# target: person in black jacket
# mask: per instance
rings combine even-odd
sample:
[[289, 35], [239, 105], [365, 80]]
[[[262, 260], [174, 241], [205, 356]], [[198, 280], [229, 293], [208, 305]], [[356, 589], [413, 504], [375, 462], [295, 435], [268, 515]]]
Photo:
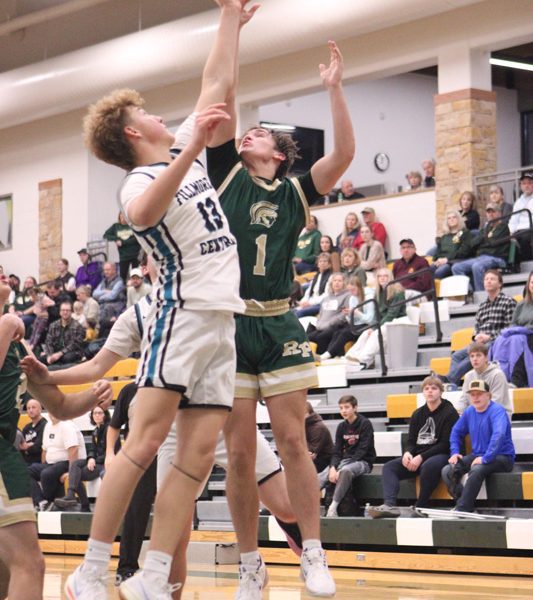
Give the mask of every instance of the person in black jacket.
[[90, 417], [91, 424], [95, 426], [91, 436], [92, 438], [92, 446], [90, 451], [87, 455], [87, 459], [83, 459], [77, 460], [70, 465], [69, 472], [69, 485], [67, 493], [63, 498], [56, 498], [55, 503], [59, 508], [67, 508], [76, 506], [78, 496], [82, 512], [90, 512], [90, 506], [85, 487], [83, 482], [95, 480], [103, 474], [106, 452], [106, 443], [107, 429], [111, 418], [108, 410], [103, 410], [99, 405], [91, 410]]
[[338, 517], [337, 510], [340, 503], [350, 489], [354, 479], [371, 471], [376, 457], [374, 445], [374, 434], [373, 427], [369, 419], [357, 413], [358, 400], [352, 395], [344, 395], [339, 400], [339, 411], [344, 420], [337, 428], [333, 453], [329, 466], [319, 474], [320, 487], [324, 488], [329, 482], [335, 485], [333, 500], [328, 510], [327, 517]]
[[315, 412], [311, 403], [306, 402], [307, 414], [305, 420], [305, 427], [307, 446], [317, 472], [322, 472], [330, 464], [333, 448], [333, 443], [330, 431], [325, 424], [321, 416]]
[[42, 450], [43, 432], [47, 421], [42, 415], [42, 407], [39, 401], [34, 399], [27, 400], [26, 409], [27, 413], [31, 420], [30, 423], [26, 424], [22, 430], [23, 441], [20, 445], [19, 449], [22, 453], [24, 459], [28, 465], [42, 462]]
[[443, 385], [440, 379], [430, 375], [422, 383], [423, 394], [426, 402], [411, 415], [407, 446], [403, 456], [387, 462], [383, 468], [382, 479], [384, 499], [384, 505], [369, 508], [369, 515], [375, 518], [400, 516], [400, 510], [395, 506], [401, 480], [420, 476], [420, 490], [416, 507], [427, 507], [432, 493], [440, 481], [442, 468], [447, 464], [450, 450], [450, 433], [459, 416], [453, 405], [447, 400], [442, 398]]

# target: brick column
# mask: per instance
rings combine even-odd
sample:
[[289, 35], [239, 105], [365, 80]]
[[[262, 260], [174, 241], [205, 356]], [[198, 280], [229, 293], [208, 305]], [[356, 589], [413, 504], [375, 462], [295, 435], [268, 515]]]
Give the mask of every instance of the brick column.
[[56, 262], [62, 256], [62, 179], [57, 179], [39, 183], [39, 281], [51, 280], [57, 272]]
[[[471, 88], [437, 95], [434, 100], [435, 104], [436, 184], [437, 230], [441, 234], [446, 210], [457, 207], [461, 193], [465, 191], [474, 191], [474, 176], [496, 171], [496, 96], [494, 92]], [[485, 208], [478, 205], [482, 213]]]

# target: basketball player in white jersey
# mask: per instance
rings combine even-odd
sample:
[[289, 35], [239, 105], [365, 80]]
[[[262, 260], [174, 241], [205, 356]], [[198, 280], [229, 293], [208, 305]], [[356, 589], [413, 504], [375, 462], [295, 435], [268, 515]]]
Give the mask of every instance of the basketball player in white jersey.
[[[119, 316], [110, 333], [103, 347], [91, 360], [69, 368], [57, 371], [50, 371], [32, 355], [22, 360], [22, 367], [30, 382], [41, 385], [63, 385], [80, 384], [94, 381], [104, 376], [119, 360], [124, 359], [140, 349], [144, 326], [144, 322], [152, 301], [150, 296], [146, 296]], [[263, 435], [257, 430], [256, 478], [260, 500], [276, 518], [287, 536], [290, 547], [299, 555], [301, 551], [299, 544], [299, 534], [287, 494], [285, 474], [276, 455]], [[158, 451], [158, 488], [162, 483], [172, 462], [176, 447], [176, 428], [173, 423], [169, 434]], [[178, 581], [184, 583], [186, 575], [186, 549], [190, 535], [190, 528], [186, 528], [180, 540], [175, 554], [171, 572], [171, 581]], [[214, 463], [225, 469], [228, 461], [227, 452], [222, 433], [220, 433], [216, 445]], [[157, 280], [157, 272], [154, 263], [148, 258], [146, 267], [141, 260], [143, 275], [150, 277], [153, 285]], [[173, 592], [172, 599], [179, 600], [183, 587]], [[295, 535], [296, 541], [290, 535]]]
[[[99, 493], [84, 561], [67, 580], [65, 590], [69, 600], [102, 600], [107, 598], [107, 573], [112, 544], [134, 488], [176, 419], [179, 442], [172, 466], [156, 499], [151, 539], [143, 571], [122, 583], [119, 592], [122, 600], [168, 598], [174, 589], [168, 582], [173, 555], [181, 535], [189, 523], [190, 512], [200, 485], [209, 473], [218, 436], [232, 404], [235, 362], [233, 313], [243, 312], [244, 306], [238, 294], [239, 272], [236, 245], [204, 167], [195, 159], [210, 140], [217, 126], [228, 117], [220, 105], [211, 106], [211, 98], [218, 94], [223, 64], [234, 64], [239, 29], [246, 1], [218, 0], [222, 7], [220, 25], [204, 70], [208, 72], [196, 106], [197, 116], [192, 141], [178, 154], [172, 152], [174, 137], [159, 118], [142, 110], [142, 98], [132, 90], [117, 90], [91, 107], [84, 123], [85, 138], [91, 150], [99, 158], [129, 171], [119, 193], [120, 208], [144, 249], [152, 255], [158, 266], [158, 280], [146, 326], [137, 381], [139, 388], [134, 422], [124, 446], [112, 463]], [[176, 412], [178, 405], [196, 408]]]

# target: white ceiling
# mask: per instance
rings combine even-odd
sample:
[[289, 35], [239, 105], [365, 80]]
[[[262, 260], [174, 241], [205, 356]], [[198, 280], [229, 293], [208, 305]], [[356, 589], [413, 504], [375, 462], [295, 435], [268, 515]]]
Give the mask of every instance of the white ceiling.
[[[219, 11], [213, 0], [0, 0], [0, 128], [83, 107], [113, 87], [129, 85], [144, 91], [198, 77], [213, 36]], [[370, 34], [437, 16], [444, 23], [449, 15], [488, 6], [504, 8], [506, 13], [513, 12], [513, 7], [526, 4], [533, 9], [532, 0], [349, 0], [263, 0], [261, 10], [243, 32], [241, 47], [241, 65], [251, 65], [302, 52], [311, 54], [329, 38], [354, 41], [367, 39]], [[436, 48], [419, 64], [424, 67], [435, 63]], [[402, 47], [414, 43], [410, 40], [393, 40]], [[522, 29], [510, 33], [519, 37], [524, 35]], [[261, 77], [261, 69], [257, 68], [254, 75]], [[526, 28], [526, 15], [520, 14]]]

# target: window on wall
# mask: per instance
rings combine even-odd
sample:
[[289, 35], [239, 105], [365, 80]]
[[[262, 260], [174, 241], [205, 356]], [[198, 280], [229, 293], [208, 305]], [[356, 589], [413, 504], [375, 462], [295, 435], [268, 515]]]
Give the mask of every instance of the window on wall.
[[533, 164], [533, 111], [521, 112], [521, 119], [522, 123], [521, 132], [521, 142], [522, 166], [527, 166]]
[[12, 232], [13, 206], [12, 195], [4, 195], [0, 197], [0, 250], [10, 249], [12, 246]]

